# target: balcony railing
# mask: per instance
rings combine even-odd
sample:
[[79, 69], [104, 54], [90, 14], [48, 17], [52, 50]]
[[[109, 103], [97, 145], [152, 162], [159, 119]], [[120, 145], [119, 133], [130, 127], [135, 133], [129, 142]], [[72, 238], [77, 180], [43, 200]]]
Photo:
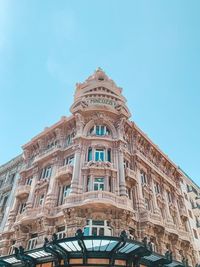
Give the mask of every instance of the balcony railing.
[[7, 192], [12, 190], [12, 186], [14, 185], [11, 184], [4, 184], [1, 189], [2, 194], [3, 192]]
[[18, 186], [18, 187], [16, 191], [16, 197], [22, 198], [27, 196], [29, 194], [31, 186], [29, 185], [22, 185]]
[[126, 168], [125, 171], [125, 176], [130, 178], [136, 181], [137, 181], [136, 174], [136, 172], [135, 171], [130, 169], [131, 168]]
[[91, 203], [92, 204], [98, 202], [105, 203], [106, 205], [110, 204], [116, 206], [120, 208], [131, 210], [133, 209], [132, 201], [129, 199], [125, 197], [121, 197], [116, 195], [113, 193], [106, 191], [90, 191], [92, 192], [88, 192], [78, 195], [71, 195], [66, 197], [64, 203], [70, 206], [82, 205]]
[[35, 163], [36, 162], [49, 156], [53, 153], [57, 152], [57, 151], [61, 150], [61, 145], [59, 144], [57, 145], [45, 150], [36, 156], [33, 162]]
[[178, 233], [180, 238], [187, 241], [191, 241], [191, 239], [188, 232], [181, 230], [179, 230]]
[[21, 222], [21, 223], [24, 222], [32, 221], [34, 217], [35, 218], [42, 216], [40, 215], [45, 215], [49, 214], [49, 210], [48, 210], [44, 207], [37, 207], [35, 208], [34, 208], [26, 210], [22, 213], [17, 215], [16, 218], [16, 222], [22, 221]]
[[71, 165], [67, 165], [59, 167], [57, 171], [56, 172], [55, 177], [59, 179], [66, 176], [67, 175], [72, 175], [73, 173], [73, 166]]

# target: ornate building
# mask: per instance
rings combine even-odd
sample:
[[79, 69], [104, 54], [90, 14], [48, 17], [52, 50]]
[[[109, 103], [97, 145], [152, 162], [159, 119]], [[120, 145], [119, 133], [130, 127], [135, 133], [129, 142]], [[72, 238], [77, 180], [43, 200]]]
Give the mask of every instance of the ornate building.
[[135, 123], [129, 120], [130, 113], [121, 89], [100, 69], [99, 69], [83, 83], [77, 84], [70, 117], [62, 117], [60, 121], [42, 132], [28, 143], [23, 146], [24, 158], [24, 164], [21, 170], [13, 206], [1, 237], [1, 254], [5, 255], [12, 252], [13, 247], [21, 245], [28, 250], [43, 246], [44, 238], [56, 233], [61, 238], [74, 236], [78, 229], [82, 229], [85, 236], [91, 235], [98, 236], [119, 236], [124, 229], [130, 238], [140, 241], [146, 237], [152, 242], [154, 251], [163, 255], [168, 250], [172, 251], [174, 259], [181, 261], [183, 258], [187, 258], [190, 265], [194, 266], [200, 260], [199, 249], [194, 240], [184, 193], [185, 175], [138, 127]]
[[0, 167], [0, 233], [4, 228], [8, 218], [9, 212], [13, 202], [18, 178], [19, 178], [19, 172], [21, 168], [23, 161], [22, 155], [20, 155], [13, 159], [7, 163], [1, 166]]

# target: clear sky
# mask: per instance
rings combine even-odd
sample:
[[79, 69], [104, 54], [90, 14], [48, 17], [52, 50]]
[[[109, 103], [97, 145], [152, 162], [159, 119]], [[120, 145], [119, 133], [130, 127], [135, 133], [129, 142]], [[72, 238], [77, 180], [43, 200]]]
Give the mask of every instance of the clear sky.
[[73, 101], [75, 83], [83, 81], [99, 66], [123, 89], [123, 93], [128, 100], [128, 105], [133, 115], [132, 118], [137, 124], [174, 162], [180, 166], [200, 185], [200, 118], [200, 18], [199, 14], [200, 6], [200, 1], [168, 0], [137, 0], [89, 0], [17, 0], [0, 0], [0, 165], [22, 152], [20, 147], [45, 128], [55, 123], [64, 115], [69, 115], [69, 108]]

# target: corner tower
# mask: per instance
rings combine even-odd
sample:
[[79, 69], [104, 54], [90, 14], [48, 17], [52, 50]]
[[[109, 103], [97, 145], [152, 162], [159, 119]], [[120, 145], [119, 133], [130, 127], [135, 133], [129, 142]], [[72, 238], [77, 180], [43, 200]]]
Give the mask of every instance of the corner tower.
[[114, 114], [118, 116], [124, 117], [128, 119], [130, 117], [130, 113], [126, 105], [126, 99], [122, 95], [122, 89], [116, 85], [114, 81], [109, 78], [101, 68], [98, 68], [85, 82], [76, 84], [76, 89], [74, 97], [74, 103], [71, 108], [71, 112], [74, 114], [78, 112], [82, 112], [89, 111], [87, 112], [96, 111], [94, 112], [102, 111], [106, 111]]

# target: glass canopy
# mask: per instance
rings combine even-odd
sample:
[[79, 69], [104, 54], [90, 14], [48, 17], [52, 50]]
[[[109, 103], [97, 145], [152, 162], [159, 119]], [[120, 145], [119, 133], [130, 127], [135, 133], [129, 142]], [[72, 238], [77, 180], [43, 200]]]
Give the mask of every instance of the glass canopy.
[[[102, 264], [103, 267], [108, 266], [115, 266], [115, 261], [117, 262], [116, 266], [133, 267], [137, 260], [137, 265], [150, 266], [182, 267], [184, 266], [181, 262], [171, 261], [164, 256], [156, 253], [153, 253], [142, 243], [129, 239], [125, 236], [121, 235], [120, 237], [100, 236], [84, 236], [80, 229], [74, 237], [57, 240], [56, 235], [54, 235], [51, 242], [46, 239], [43, 247], [32, 250], [26, 251], [21, 247], [15, 250], [15, 254], [7, 256], [0, 257], [0, 266], [8, 266], [23, 267], [25, 262], [29, 264], [25, 266], [44, 266], [42, 264], [53, 262], [52, 266], [73, 266], [72, 259], [80, 259], [80, 263], [78, 266], [89, 266], [90, 259], [96, 259], [96, 264], [94, 260], [93, 261], [92, 266], [100, 266], [99, 259], [107, 259], [107, 264]], [[77, 266], [77, 264], [73, 265]]]

